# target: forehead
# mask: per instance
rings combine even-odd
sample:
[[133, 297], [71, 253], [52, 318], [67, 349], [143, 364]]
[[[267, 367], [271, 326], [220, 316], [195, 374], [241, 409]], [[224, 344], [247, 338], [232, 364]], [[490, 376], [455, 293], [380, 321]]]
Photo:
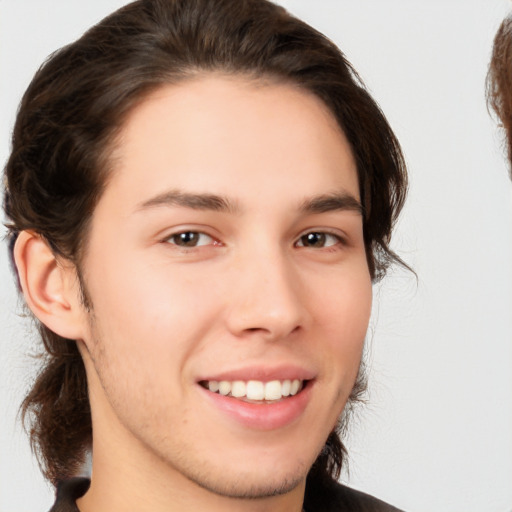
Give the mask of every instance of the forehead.
[[324, 188], [343, 189], [358, 197], [358, 185], [356, 168], [351, 149], [335, 118], [321, 100], [310, 93], [288, 84], [253, 81], [246, 78], [211, 75], [192, 79], [176, 85], [164, 86], [155, 91], [134, 108], [126, 120], [116, 146], [113, 174], [104, 194], [122, 196], [127, 203], [138, 203], [169, 188], [216, 193], [235, 197], [243, 201], [274, 194], [295, 194], [306, 196], [325, 192]]

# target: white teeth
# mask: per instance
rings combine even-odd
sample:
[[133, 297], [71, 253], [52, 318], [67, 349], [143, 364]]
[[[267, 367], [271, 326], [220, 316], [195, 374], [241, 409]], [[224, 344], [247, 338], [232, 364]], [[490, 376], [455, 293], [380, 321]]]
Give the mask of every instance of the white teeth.
[[222, 395], [228, 395], [231, 391], [231, 383], [227, 381], [221, 381], [219, 384], [219, 393]]
[[246, 395], [246, 389], [247, 387], [244, 381], [234, 381], [231, 388], [231, 395], [234, 397], [242, 397]]
[[296, 379], [291, 382], [291, 386], [290, 393], [292, 396], [297, 394], [298, 390], [299, 392], [300, 385], [300, 381]]
[[217, 392], [219, 389], [219, 382], [215, 381], [209, 381], [208, 384], [208, 389], [212, 392]]
[[212, 392], [221, 394], [225, 396], [229, 395], [236, 398], [242, 398], [246, 397], [248, 400], [261, 401], [274, 401], [279, 400], [285, 397], [296, 395], [303, 387], [303, 381], [298, 379], [288, 380], [275, 380], [267, 382], [252, 380], [246, 382], [244, 381], [208, 381], [205, 386]]
[[253, 400], [264, 400], [264, 383], [260, 381], [249, 381], [247, 384], [247, 390], [246, 395], [248, 399]]
[[276, 381], [270, 381], [265, 384], [265, 400], [278, 400], [282, 398], [282, 386], [280, 381], [274, 380]]
[[290, 395], [291, 385], [291, 381], [289, 380], [284, 380], [282, 386], [282, 396], [286, 397]]

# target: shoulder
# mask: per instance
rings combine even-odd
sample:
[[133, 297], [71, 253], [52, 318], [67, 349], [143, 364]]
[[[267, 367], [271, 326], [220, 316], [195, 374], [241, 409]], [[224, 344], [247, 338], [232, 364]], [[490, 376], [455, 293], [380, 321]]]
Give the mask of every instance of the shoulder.
[[56, 499], [55, 503], [49, 512], [79, 512], [76, 504], [76, 500], [84, 495], [90, 485], [90, 480], [86, 478], [78, 478], [73, 478], [60, 482], [57, 487]]
[[332, 482], [327, 485], [315, 489], [310, 487], [306, 491], [305, 509], [308, 512], [402, 512], [397, 508], [392, 506], [374, 497], [341, 484]]

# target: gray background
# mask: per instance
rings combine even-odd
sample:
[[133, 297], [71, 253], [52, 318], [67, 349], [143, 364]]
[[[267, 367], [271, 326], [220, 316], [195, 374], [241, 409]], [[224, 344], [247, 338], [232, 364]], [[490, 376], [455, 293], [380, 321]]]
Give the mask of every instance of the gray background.
[[[281, 0], [282, 4], [331, 37], [352, 61], [382, 107], [402, 143], [410, 168], [411, 194], [393, 245], [415, 269], [420, 280], [398, 270], [375, 290], [375, 304], [367, 354], [371, 369], [369, 404], [357, 414], [349, 441], [351, 465], [343, 480], [413, 512], [498, 512], [512, 509], [512, 200], [499, 131], [488, 117], [484, 97], [484, 79], [494, 32], [511, 5], [507, 0]], [[34, 349], [30, 323], [19, 316], [21, 310], [8, 268], [6, 251], [0, 251], [0, 512], [46, 511], [52, 501], [51, 489], [42, 481], [16, 417], [19, 402], [33, 375], [34, 362], [26, 355]], [[0, 0], [0, 162], [8, 158], [9, 136], [17, 104], [36, 68], [51, 51], [79, 36], [86, 28], [126, 1], [115, 0]]]

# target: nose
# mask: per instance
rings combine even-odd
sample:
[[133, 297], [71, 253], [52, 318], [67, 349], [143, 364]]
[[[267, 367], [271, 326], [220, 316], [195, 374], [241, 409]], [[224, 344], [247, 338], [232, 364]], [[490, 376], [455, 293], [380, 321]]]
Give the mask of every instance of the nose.
[[298, 271], [287, 257], [279, 252], [275, 251], [251, 256], [237, 261], [230, 289], [232, 293], [227, 314], [227, 325], [231, 333], [238, 337], [260, 336], [267, 340], [277, 340], [284, 339], [303, 328], [307, 318], [307, 308], [305, 292]]

